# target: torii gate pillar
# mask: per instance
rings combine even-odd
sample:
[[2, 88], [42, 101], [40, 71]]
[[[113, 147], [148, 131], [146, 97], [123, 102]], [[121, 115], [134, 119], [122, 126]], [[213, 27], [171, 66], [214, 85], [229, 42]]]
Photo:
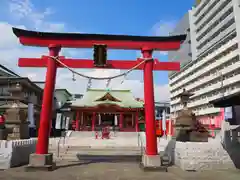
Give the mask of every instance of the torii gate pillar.
[[48, 152], [49, 137], [49, 133], [51, 129], [50, 126], [52, 118], [53, 101], [55, 85], [57, 69], [57, 62], [50, 57], [54, 57], [58, 56], [61, 49], [61, 47], [57, 45], [50, 45], [49, 48], [49, 57], [47, 65], [46, 80], [43, 96], [42, 105], [42, 107], [40, 119], [40, 126], [39, 130], [38, 141], [36, 149], [36, 154], [47, 154]]
[[144, 168], [152, 168], [156, 167], [157, 168], [161, 167], [160, 155], [158, 154], [157, 143], [156, 128], [155, 123], [155, 119], [154, 90], [153, 73], [154, 59], [152, 59], [152, 55], [153, 51], [151, 48], [145, 47], [141, 49], [144, 60], [145, 58], [150, 59], [145, 62], [145, 64], [143, 69], [144, 79], [144, 93], [145, 115], [146, 135], [146, 151], [144, 155], [143, 153], [142, 160], [142, 164]]
[[52, 116], [54, 93], [56, 77], [57, 69], [58, 66], [56, 61], [50, 57], [56, 57], [58, 56], [61, 49], [61, 46], [52, 44], [53, 45], [49, 45], [49, 56], [47, 63], [46, 81], [43, 94], [42, 107], [40, 119], [40, 125], [38, 133], [38, 142], [36, 148], [36, 153], [30, 155], [29, 160], [29, 167], [30, 169], [32, 165], [35, 169], [38, 166], [45, 169], [49, 169], [49, 170], [53, 168], [53, 155], [49, 153], [48, 152], [49, 140], [49, 136], [51, 128], [50, 126], [52, 121]]
[[144, 101], [145, 107], [144, 105], [145, 110], [145, 114], [146, 132], [146, 154], [149, 155], [157, 155], [157, 139], [156, 134], [155, 117], [154, 92], [153, 73], [153, 69], [154, 61], [152, 58], [152, 54], [153, 50], [149, 48], [145, 47], [142, 50], [142, 54], [144, 59], [149, 58], [145, 63], [143, 71], [144, 77]]

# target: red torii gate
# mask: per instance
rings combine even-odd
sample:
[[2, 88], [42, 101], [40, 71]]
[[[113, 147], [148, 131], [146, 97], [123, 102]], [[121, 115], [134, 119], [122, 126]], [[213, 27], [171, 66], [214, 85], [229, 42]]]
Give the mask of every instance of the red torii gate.
[[[108, 60], [105, 68], [112, 69], [130, 69], [144, 60], [149, 59], [137, 68], [144, 71], [144, 88], [145, 110], [146, 134], [146, 154], [143, 163], [147, 166], [159, 166], [160, 161], [156, 163], [156, 157], [158, 158], [155, 119], [154, 91], [153, 76], [153, 70], [159, 70], [176, 71], [180, 70], [180, 63], [176, 62], [160, 62], [152, 57], [153, 50], [170, 51], [179, 49], [181, 42], [185, 40], [186, 35], [163, 37], [133, 36], [121, 35], [82, 34], [74, 33], [61, 33], [39, 32], [24, 30], [16, 28], [13, 28], [13, 32], [19, 39], [21, 44], [29, 46], [49, 47], [49, 56], [42, 56], [42, 58], [20, 58], [18, 65], [21, 67], [47, 67], [46, 80], [43, 97], [42, 108], [40, 119], [40, 125], [36, 150], [36, 154], [30, 155], [30, 164], [38, 166], [47, 167], [52, 166], [52, 155], [48, 153], [48, 149], [50, 125], [52, 113], [53, 97], [54, 93], [57, 68], [64, 68], [64, 66], [51, 57], [58, 57], [61, 47], [74, 48], [92, 48], [94, 44], [104, 44], [110, 49], [124, 49], [141, 50], [143, 57], [139, 58], [135, 61], [129, 60]], [[60, 55], [59, 59], [62, 63], [72, 68], [96, 68], [94, 65], [93, 60], [85, 59], [68, 59]]]

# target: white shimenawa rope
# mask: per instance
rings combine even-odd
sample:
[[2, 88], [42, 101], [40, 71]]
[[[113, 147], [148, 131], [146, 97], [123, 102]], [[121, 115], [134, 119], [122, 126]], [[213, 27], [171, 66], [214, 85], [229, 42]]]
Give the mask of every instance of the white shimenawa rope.
[[93, 77], [82, 74], [74, 70], [62, 62], [60, 60], [58, 56], [54, 57], [56, 56], [48, 56], [51, 58], [56, 61], [64, 67], [66, 68], [74, 74], [76, 74], [82, 77], [93, 80], [109, 80], [117, 78], [123, 76], [125, 76], [135, 69], [139, 67], [141, 65], [147, 61], [152, 60], [154, 59], [152, 58], [141, 58], [144, 60], [142, 61], [138, 64], [133, 67], [125, 72], [118, 75], [107, 77]]

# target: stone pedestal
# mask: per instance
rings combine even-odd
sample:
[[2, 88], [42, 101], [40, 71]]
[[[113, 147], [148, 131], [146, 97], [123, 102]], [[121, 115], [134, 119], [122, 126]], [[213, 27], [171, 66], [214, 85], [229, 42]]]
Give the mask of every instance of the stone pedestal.
[[8, 124], [6, 125], [8, 133], [7, 138], [8, 140], [23, 139], [27, 139], [31, 138], [29, 136], [29, 129], [28, 125], [30, 124], [26, 123], [18, 123], [20, 124], [15, 123], [13, 124]]
[[240, 167], [238, 166], [238, 162], [240, 166], [240, 155], [239, 153], [240, 149], [239, 148], [235, 149], [231, 149], [230, 152], [222, 147], [221, 143], [217, 140], [212, 140], [214, 141], [204, 142], [176, 142], [176, 147], [174, 150], [174, 164], [179, 167], [183, 170], [188, 171], [201, 171], [205, 170], [209, 171], [214, 170], [221, 170], [225, 169], [227, 170], [232, 169], [236, 169], [236, 167]]
[[0, 140], [7, 140], [7, 130], [5, 129], [0, 129]]
[[6, 124], [5, 124], [7, 131], [8, 135], [8, 139], [10, 140], [19, 139], [28, 139], [29, 137], [29, 128], [28, 126], [29, 122], [27, 122], [27, 115], [26, 110], [25, 110], [18, 108], [12, 108], [7, 110], [6, 111]]
[[37, 154], [33, 153], [35, 154], [31, 154], [29, 158], [29, 164], [26, 168], [26, 171], [33, 171], [38, 170], [47, 171], [51, 171], [55, 169], [55, 163], [53, 163], [53, 154]]
[[197, 131], [194, 131], [190, 132], [190, 141], [193, 142], [208, 142], [208, 132], [201, 132]]
[[141, 168], [145, 171], [163, 171], [167, 172], [167, 166], [163, 165], [162, 163], [161, 156], [159, 155], [148, 155], [144, 154], [142, 157], [142, 159]]
[[175, 131], [174, 134], [176, 141], [186, 142], [190, 140], [190, 137], [189, 128], [183, 127], [175, 127]]

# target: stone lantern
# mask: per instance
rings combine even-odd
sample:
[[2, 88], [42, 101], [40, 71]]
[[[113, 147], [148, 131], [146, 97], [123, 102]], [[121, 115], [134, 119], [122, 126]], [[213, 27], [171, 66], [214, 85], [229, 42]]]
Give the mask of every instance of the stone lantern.
[[28, 139], [29, 137], [29, 129], [28, 125], [29, 123], [27, 120], [27, 112], [25, 107], [23, 108], [22, 106], [26, 106], [25, 104], [20, 101], [23, 100], [24, 100], [24, 94], [22, 86], [18, 83], [14, 86], [9, 88], [8, 91], [11, 93], [13, 101], [12, 102], [10, 108], [9, 107], [6, 111], [6, 126], [8, 133], [8, 138], [9, 140], [16, 139]]
[[197, 125], [197, 121], [194, 113], [187, 107], [187, 102], [188, 104], [190, 97], [195, 94], [193, 94], [189, 92], [187, 92], [184, 88], [183, 91], [180, 95], [179, 94], [181, 103], [183, 105], [183, 109], [179, 112], [175, 122], [174, 127], [175, 132], [174, 135], [177, 141], [181, 141], [186, 142], [186, 141], [197, 142], [204, 142], [208, 141], [208, 132], [206, 131], [199, 131], [199, 129], [195, 126]]
[[189, 102], [189, 98], [194, 94], [187, 92], [184, 88], [183, 91], [179, 96], [180, 96], [180, 101], [183, 106], [183, 108], [178, 114], [178, 115], [176, 119], [175, 126], [186, 127], [184, 128], [190, 127], [193, 123], [193, 114], [191, 110], [187, 107], [187, 103]]
[[187, 92], [185, 88], [184, 88], [182, 93], [180, 94], [180, 98], [181, 104], [183, 104], [185, 110], [187, 108], [187, 104], [189, 101], [190, 97], [194, 95], [193, 93]]

